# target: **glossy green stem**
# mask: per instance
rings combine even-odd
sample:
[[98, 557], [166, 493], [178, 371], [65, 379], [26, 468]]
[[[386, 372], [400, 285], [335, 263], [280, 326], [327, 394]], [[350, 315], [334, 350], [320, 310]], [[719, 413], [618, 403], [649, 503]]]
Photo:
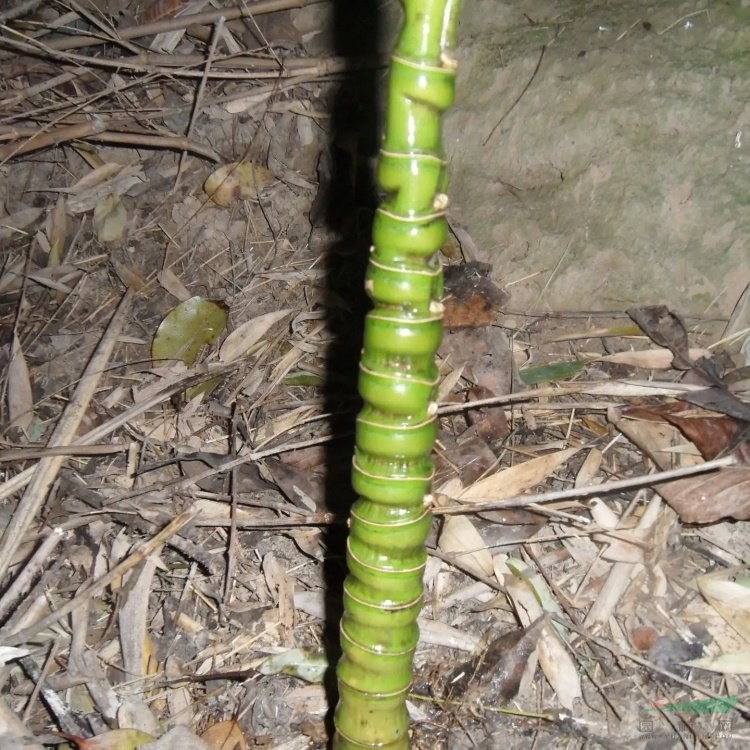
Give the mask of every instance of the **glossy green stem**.
[[376, 214], [366, 288], [374, 306], [366, 319], [360, 370], [360, 391], [364, 404], [357, 421], [353, 485], [359, 497], [352, 509], [347, 554], [349, 573], [344, 588], [344, 614], [341, 624], [342, 657], [338, 666], [339, 702], [335, 716], [336, 731], [335, 750], [406, 750], [409, 746], [406, 698], [412, 679], [413, 658], [418, 639], [417, 618], [422, 606], [426, 540], [431, 521], [432, 451], [437, 431], [436, 397], [438, 374], [434, 358], [442, 336], [442, 270], [436, 254], [446, 239], [447, 173], [443, 152], [441, 116], [453, 103], [456, 68], [453, 52], [459, 0], [405, 0], [403, 28], [392, 59], [385, 135], [378, 168], [378, 181], [386, 196]]

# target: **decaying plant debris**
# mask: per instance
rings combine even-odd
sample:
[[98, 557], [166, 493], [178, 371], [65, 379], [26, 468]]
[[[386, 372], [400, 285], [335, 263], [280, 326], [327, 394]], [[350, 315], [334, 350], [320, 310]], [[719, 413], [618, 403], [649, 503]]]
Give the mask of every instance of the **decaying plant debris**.
[[[114, 1], [93, 5], [24, 3], [2, 13], [0, 122], [3, 362], [0, 562], [3, 672], [0, 747], [31, 747], [97, 736], [95, 747], [324, 747], [343, 565], [342, 556], [363, 299], [361, 269], [368, 242], [370, 149], [361, 134], [362, 120], [336, 114], [383, 71], [380, 48], [341, 55], [327, 4], [277, 0], [219, 9], [205, 4], [145, 9]], [[449, 326], [441, 352], [442, 429], [437, 454], [435, 530], [414, 695], [415, 747], [526, 746], [531, 742], [634, 742], [677, 733], [685, 743], [714, 747], [718, 737], [747, 739], [747, 600], [748, 375], [734, 339], [721, 340], [721, 329], [656, 306], [595, 317], [507, 310], [513, 300], [475, 256], [467, 231], [457, 226], [444, 262], [461, 268], [448, 274]], [[226, 328], [195, 302], [165, 349], [153, 345], [171, 310], [195, 298], [229, 314]]]

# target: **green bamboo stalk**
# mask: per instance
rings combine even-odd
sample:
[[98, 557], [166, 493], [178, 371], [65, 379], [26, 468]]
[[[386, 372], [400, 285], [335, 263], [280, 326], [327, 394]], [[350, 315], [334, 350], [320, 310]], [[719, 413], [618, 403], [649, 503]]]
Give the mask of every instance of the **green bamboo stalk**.
[[438, 376], [434, 358], [442, 336], [442, 270], [436, 254], [446, 239], [447, 173], [443, 151], [441, 116], [453, 104], [456, 68], [453, 55], [459, 0], [404, 0], [404, 23], [391, 63], [385, 135], [378, 168], [378, 183], [387, 196], [376, 213], [366, 289], [375, 306], [366, 318], [359, 387], [364, 404], [357, 421], [352, 483], [359, 497], [352, 509], [347, 554], [349, 574], [344, 586], [344, 613], [341, 624], [342, 657], [338, 665], [339, 701], [335, 716], [334, 750], [407, 750], [409, 721], [405, 703], [412, 679], [413, 658], [418, 639], [417, 617], [422, 607], [425, 543], [431, 521], [432, 451], [437, 432], [436, 395]]

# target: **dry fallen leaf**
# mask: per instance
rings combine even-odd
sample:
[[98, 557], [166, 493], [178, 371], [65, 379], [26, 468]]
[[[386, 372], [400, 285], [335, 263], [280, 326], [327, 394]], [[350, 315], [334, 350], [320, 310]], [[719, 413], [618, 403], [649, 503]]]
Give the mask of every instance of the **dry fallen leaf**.
[[159, 670], [153, 643], [148, 632], [148, 617], [149, 597], [156, 571], [161, 564], [156, 555], [150, 555], [137, 570], [128, 574], [127, 582], [128, 594], [118, 612], [118, 619], [123, 665], [128, 674], [135, 678], [153, 674]]
[[[619, 364], [648, 369], [662, 370], [671, 369], [674, 357], [670, 350], [664, 348], [635, 351], [629, 351], [619, 352], [595, 358], [599, 362], [608, 362], [614, 364]], [[688, 353], [693, 360], [712, 356], [709, 350], [698, 348], [691, 348]]]
[[[750, 474], [748, 442], [744, 441], [735, 451], [735, 455], [742, 465], [725, 468], [714, 473], [689, 477], [656, 485], [655, 489], [677, 513], [684, 523], [711, 523], [727, 517], [742, 520], [750, 519]], [[671, 469], [676, 455], [669, 450], [672, 446], [677, 429], [669, 424], [628, 418], [613, 412], [611, 418], [616, 427], [651, 458], [662, 469]], [[681, 454], [679, 458], [682, 465], [701, 463], [701, 459]], [[639, 413], [631, 410], [630, 415]]]
[[178, 725], [171, 729], [157, 740], [146, 745], [138, 750], [210, 750], [207, 744], [200, 738], [191, 732], [184, 726]]
[[601, 450], [595, 447], [590, 449], [576, 475], [575, 482], [575, 487], [587, 487], [599, 481], [597, 478], [600, 474], [601, 466], [603, 462], [603, 456]]
[[738, 520], [750, 520], [750, 466], [724, 468], [716, 473], [686, 478], [663, 484], [655, 488], [678, 514], [683, 522], [703, 524], [712, 523], [724, 518], [732, 518]]
[[730, 568], [723, 568], [715, 572], [697, 577], [696, 583], [701, 593], [704, 597], [730, 626], [747, 641], [750, 642], [750, 582], [747, 565]]
[[48, 216], [47, 225], [47, 234], [50, 246], [48, 258], [48, 265], [61, 265], [65, 253], [68, 229], [67, 210], [67, 202], [65, 196], [59, 196], [54, 209]]
[[247, 741], [237, 721], [233, 720], [227, 720], [216, 723], [210, 726], [201, 734], [201, 738], [211, 750], [246, 750], [248, 746]]
[[692, 364], [688, 353], [689, 349], [687, 331], [682, 319], [665, 305], [653, 305], [630, 308], [626, 310], [628, 315], [653, 342], [660, 346], [670, 349], [673, 355], [673, 367], [680, 369], [690, 369]]
[[29, 370], [17, 335], [14, 333], [13, 337], [10, 362], [8, 366], [8, 373], [7, 400], [11, 426], [19, 427], [25, 431], [30, 425], [34, 415], [33, 408], [33, 397]]
[[229, 207], [235, 200], [246, 199], [255, 199], [262, 190], [274, 181], [274, 176], [268, 169], [252, 162], [233, 162], [220, 167], [211, 174], [204, 184], [204, 190], [208, 197], [216, 204], [223, 207]]
[[731, 653], [715, 656], [700, 657], [689, 661], [683, 662], [684, 666], [712, 671], [730, 675], [746, 675], [750, 674], [750, 650], [746, 650], [739, 652]]
[[122, 282], [127, 286], [139, 292], [143, 292], [147, 288], [148, 282], [136, 269], [119, 262], [111, 257], [110, 262]]
[[[528, 626], [548, 612], [560, 613], [560, 608], [541, 576], [518, 561], [508, 560], [509, 564], [503, 564], [498, 555], [494, 561], [497, 578], [505, 583], [507, 593], [513, 604], [517, 615], [522, 624]], [[571, 709], [582, 696], [582, 689], [577, 667], [569, 651], [562, 642], [560, 632], [564, 632], [560, 626], [547, 623], [543, 627], [537, 648], [540, 666], [557, 695], [557, 699], [563, 707]]]
[[507, 469], [500, 471], [473, 484], [461, 491], [456, 498], [463, 502], [474, 503], [479, 503], [498, 500], [518, 495], [540, 484], [555, 470], [578, 452], [579, 448], [570, 448], [532, 459]]
[[74, 742], [79, 750], [137, 750], [146, 744], [154, 740], [153, 736], [136, 729], [115, 729], [103, 733], [95, 737], [87, 738], [61, 733], [61, 736]]
[[536, 649], [544, 627], [548, 622], [548, 616], [542, 616], [525, 628], [515, 628], [492, 641], [480, 654], [461, 664], [449, 676], [447, 681], [446, 698], [460, 699], [464, 701], [471, 700], [472, 693], [480, 694], [482, 702], [494, 705], [503, 705], [517, 695], [521, 684], [521, 680]]
[[128, 219], [127, 211], [117, 195], [110, 194], [98, 203], [94, 209], [93, 224], [99, 242], [112, 242], [119, 241], [124, 237]]
[[729, 447], [745, 426], [743, 422], [720, 413], [681, 401], [677, 401], [646, 407], [633, 407], [622, 411], [623, 417], [648, 421], [669, 423], [678, 428], [683, 435], [695, 445], [706, 460], [714, 459]]
[[236, 328], [226, 337], [221, 346], [219, 354], [220, 361], [224, 363], [230, 363], [243, 356], [262, 339], [273, 325], [291, 313], [291, 308], [260, 315], [243, 323]]
[[291, 648], [266, 658], [257, 667], [258, 671], [263, 675], [284, 674], [291, 675], [312, 683], [322, 682], [325, 674], [330, 667], [325, 651], [319, 648]]
[[77, 195], [98, 187], [122, 172], [125, 165], [113, 162], [108, 162], [99, 165], [86, 174], [67, 190], [68, 194], [73, 195]]
[[19, 209], [11, 214], [0, 217], [0, 240], [6, 240], [17, 236], [20, 230], [28, 230], [42, 214], [45, 209], [33, 207]]
[[68, 196], [68, 212], [74, 215], [81, 214], [96, 208], [102, 201], [102, 196], [121, 196], [125, 194], [135, 186], [141, 184], [145, 179], [142, 165], [138, 164], [126, 166], [115, 164], [105, 164], [93, 170], [71, 188], [63, 190]]
[[438, 547], [444, 553], [456, 555], [462, 563], [486, 576], [492, 575], [493, 571], [492, 557], [485, 542], [469, 518], [457, 515], [446, 518], [439, 538]]
[[191, 298], [191, 294], [182, 282], [171, 269], [166, 268], [160, 270], [157, 274], [157, 280], [164, 289], [182, 302]]

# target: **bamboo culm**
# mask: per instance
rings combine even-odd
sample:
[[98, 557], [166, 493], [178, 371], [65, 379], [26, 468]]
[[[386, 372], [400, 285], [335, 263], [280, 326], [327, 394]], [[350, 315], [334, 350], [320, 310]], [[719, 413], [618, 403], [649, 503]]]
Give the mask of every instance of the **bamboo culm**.
[[442, 114], [453, 104], [457, 63], [453, 55], [459, 0], [404, 0], [404, 24], [391, 62], [385, 134], [378, 167], [378, 183], [386, 196], [376, 213], [366, 287], [374, 307], [366, 318], [358, 384], [364, 404], [357, 421], [352, 483], [359, 498], [352, 507], [347, 553], [348, 575], [344, 587], [344, 613], [341, 623], [342, 657], [338, 665], [339, 702], [335, 715], [334, 750], [408, 750], [409, 744], [406, 698], [412, 681], [413, 658], [418, 639], [417, 617], [422, 607], [426, 539], [431, 522], [432, 451], [437, 431], [437, 369], [434, 358], [442, 336], [442, 272], [437, 252], [446, 239], [447, 172], [442, 143]]

